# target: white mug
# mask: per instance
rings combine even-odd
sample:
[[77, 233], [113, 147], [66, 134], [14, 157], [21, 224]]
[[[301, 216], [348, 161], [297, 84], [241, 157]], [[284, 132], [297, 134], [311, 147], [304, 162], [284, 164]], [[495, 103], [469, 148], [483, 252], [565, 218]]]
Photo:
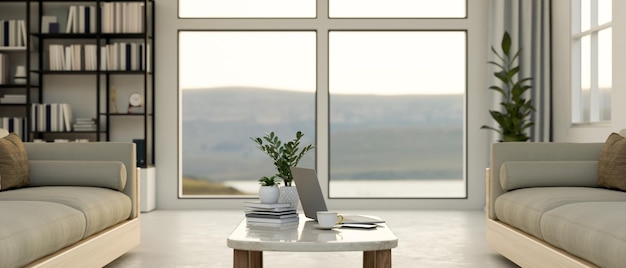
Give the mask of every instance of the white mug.
[[337, 212], [323, 211], [318, 211], [317, 214], [317, 218], [318, 224], [320, 227], [327, 228], [332, 227], [336, 225], [341, 223], [343, 220], [343, 216], [338, 214]]

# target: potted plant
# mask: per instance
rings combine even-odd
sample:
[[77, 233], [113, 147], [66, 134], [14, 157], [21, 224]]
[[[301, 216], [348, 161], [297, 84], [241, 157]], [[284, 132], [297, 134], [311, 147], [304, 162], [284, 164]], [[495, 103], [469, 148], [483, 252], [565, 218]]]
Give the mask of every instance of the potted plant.
[[495, 55], [500, 59], [501, 63], [493, 61], [488, 61], [501, 69], [493, 74], [501, 81], [501, 85], [493, 85], [488, 88], [501, 93], [503, 99], [501, 103], [502, 111], [494, 110], [489, 111], [492, 118], [499, 124], [500, 129], [484, 125], [480, 129], [491, 129], [501, 134], [501, 141], [507, 142], [510, 141], [527, 141], [529, 138], [524, 131], [534, 124], [529, 117], [534, 109], [531, 100], [523, 98], [524, 93], [533, 87], [527, 83], [533, 78], [520, 78], [519, 75], [520, 66], [515, 63], [519, 56], [521, 49], [514, 53], [511, 49], [511, 39], [509, 33], [505, 31], [501, 44], [502, 54], [498, 53], [493, 46], [491, 48]]
[[310, 144], [300, 148], [300, 140], [304, 135], [301, 131], [297, 131], [295, 138], [290, 141], [286, 142], [281, 141], [277, 135], [273, 132], [265, 135], [263, 137], [251, 138], [257, 144], [259, 149], [264, 152], [272, 159], [277, 171], [275, 176], [280, 178], [284, 183], [284, 187], [281, 186], [279, 202], [287, 202], [292, 204], [292, 207], [296, 207], [299, 200], [295, 187], [292, 187], [293, 176], [290, 169], [291, 167], [295, 167], [306, 153], [310, 150], [314, 148], [314, 146]]
[[276, 176], [266, 177], [268, 176], [264, 176], [259, 179], [260, 186], [259, 191], [259, 198], [261, 203], [265, 203], [270, 204], [277, 203], [279, 199], [279, 190], [278, 185], [281, 183], [276, 181]]

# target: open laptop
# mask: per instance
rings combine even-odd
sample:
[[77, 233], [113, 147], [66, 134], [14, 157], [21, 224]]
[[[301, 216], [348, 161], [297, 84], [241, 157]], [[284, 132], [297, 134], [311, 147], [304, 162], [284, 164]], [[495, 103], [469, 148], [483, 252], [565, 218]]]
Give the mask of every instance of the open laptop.
[[[306, 217], [317, 220], [317, 211], [328, 211], [315, 170], [306, 168], [292, 167], [291, 170], [302, 206]], [[340, 213], [344, 218], [342, 222], [344, 224], [365, 224], [384, 223], [385, 221], [381, 219], [358, 215], [348, 215]]]

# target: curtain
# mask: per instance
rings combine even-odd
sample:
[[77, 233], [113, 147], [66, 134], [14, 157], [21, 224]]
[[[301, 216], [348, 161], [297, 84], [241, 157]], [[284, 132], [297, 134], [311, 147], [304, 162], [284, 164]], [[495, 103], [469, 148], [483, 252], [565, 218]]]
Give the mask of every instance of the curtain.
[[[527, 97], [531, 98], [536, 111], [531, 115], [534, 125], [528, 133], [531, 141], [540, 142], [552, 141], [552, 106], [551, 99], [552, 95], [551, 78], [551, 0], [490, 0], [489, 7], [490, 20], [489, 25], [489, 44], [498, 50], [504, 32], [508, 31], [511, 37], [513, 52], [522, 49], [518, 62], [520, 66], [520, 77], [532, 77], [531, 83], [532, 87]], [[489, 65], [489, 86], [499, 82], [493, 75], [495, 68]], [[499, 106], [500, 101], [498, 94], [493, 94], [494, 98], [493, 103], [495, 107]], [[489, 60], [496, 60], [494, 54], [489, 49]]]

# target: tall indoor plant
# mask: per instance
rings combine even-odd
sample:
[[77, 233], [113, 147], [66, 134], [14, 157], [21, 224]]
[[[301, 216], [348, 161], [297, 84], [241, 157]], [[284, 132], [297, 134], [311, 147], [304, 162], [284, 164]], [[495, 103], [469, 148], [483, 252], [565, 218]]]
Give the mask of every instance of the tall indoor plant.
[[516, 52], [511, 51], [511, 38], [508, 32], [505, 31], [501, 43], [502, 54], [498, 53], [493, 46], [491, 48], [493, 52], [501, 62], [489, 61], [489, 63], [499, 67], [499, 71], [494, 72], [494, 76], [501, 82], [501, 85], [493, 85], [488, 88], [501, 93], [503, 99], [500, 103], [502, 110], [489, 110], [491, 117], [499, 124], [499, 128], [483, 125], [480, 129], [491, 129], [501, 134], [501, 141], [527, 141], [529, 138], [525, 131], [534, 124], [530, 118], [531, 112], [535, 110], [530, 99], [524, 99], [524, 93], [533, 87], [529, 83], [533, 78], [521, 78], [519, 74], [520, 66], [515, 63], [520, 54], [521, 49]]
[[297, 131], [296, 136], [293, 140], [286, 142], [281, 141], [277, 135], [273, 132], [265, 135], [263, 137], [251, 138], [257, 144], [259, 149], [267, 154], [272, 159], [277, 171], [276, 176], [282, 179], [284, 183], [284, 187], [281, 186], [279, 202], [288, 202], [292, 204], [292, 207], [296, 207], [299, 200], [295, 187], [292, 187], [293, 176], [290, 168], [295, 167], [306, 153], [310, 150], [314, 148], [314, 146], [310, 144], [300, 148], [300, 140], [304, 135], [301, 131]]

